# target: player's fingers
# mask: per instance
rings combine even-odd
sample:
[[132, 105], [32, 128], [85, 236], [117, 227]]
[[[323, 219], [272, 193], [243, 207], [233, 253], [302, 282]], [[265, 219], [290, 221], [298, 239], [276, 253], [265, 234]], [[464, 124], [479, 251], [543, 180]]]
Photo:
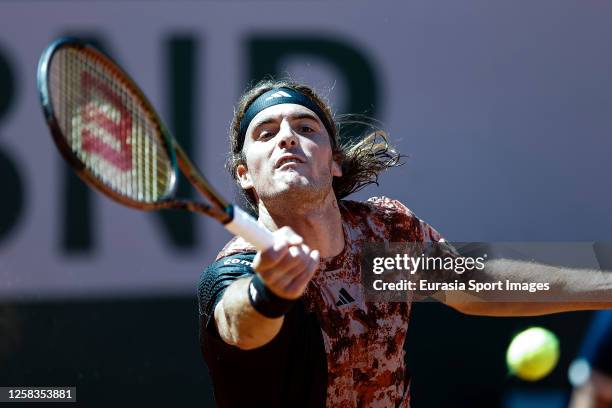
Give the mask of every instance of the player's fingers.
[[299, 245], [303, 243], [303, 238], [299, 235], [292, 229], [288, 226], [283, 226], [285, 227], [280, 228], [277, 233], [285, 237], [287, 241], [290, 245]]
[[281, 289], [285, 294], [292, 281], [293, 281], [299, 276], [306, 272], [310, 266], [311, 260], [308, 254], [304, 254], [305, 257], [300, 256], [300, 258], [284, 271], [281, 272], [276, 275], [273, 284], [275, 287]]
[[265, 251], [257, 253], [253, 265], [256, 271], [260, 272], [272, 268], [274, 268], [277, 263], [282, 260], [285, 255], [288, 248], [293, 245], [303, 245], [303, 238], [292, 230], [289, 226], [285, 226], [274, 232], [274, 243], [272, 247]]
[[319, 250], [314, 249], [316, 250], [311, 251], [309, 256], [315, 263], [316, 264], [318, 265], [318, 263], [320, 260], [320, 254]]
[[292, 298], [296, 298], [300, 296], [304, 291], [307, 285], [310, 281], [316, 272], [318, 268], [319, 264], [319, 254], [316, 250], [311, 253], [309, 265], [289, 283], [286, 288], [286, 293], [292, 296]]
[[290, 247], [288, 243], [287, 238], [285, 235], [280, 234], [275, 236], [275, 240], [273, 246], [265, 251], [259, 251], [256, 255], [253, 262], [253, 267], [256, 271], [261, 272], [275, 267], [286, 255]]
[[309, 260], [310, 249], [307, 245], [303, 244], [299, 246], [291, 246], [281, 260], [274, 265], [274, 267], [266, 270], [261, 273], [262, 277], [267, 284], [279, 287], [282, 287], [284, 281], [292, 278], [307, 267]]
[[291, 284], [286, 291], [289, 299], [295, 299], [301, 296], [304, 292], [307, 286], [311, 280], [315, 269], [311, 271], [306, 271], [297, 277]]

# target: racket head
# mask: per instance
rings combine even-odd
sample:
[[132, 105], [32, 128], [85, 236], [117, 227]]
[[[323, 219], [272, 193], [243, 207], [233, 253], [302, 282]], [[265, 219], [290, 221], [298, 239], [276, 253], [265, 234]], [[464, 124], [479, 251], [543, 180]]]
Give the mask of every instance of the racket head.
[[45, 118], [55, 143], [64, 158], [85, 182], [120, 203], [137, 209], [150, 210], [163, 208], [175, 193], [178, 171], [174, 140], [144, 94], [126, 72], [109, 57], [88, 43], [72, 38], [62, 38], [49, 45], [43, 53], [38, 66], [37, 85]]

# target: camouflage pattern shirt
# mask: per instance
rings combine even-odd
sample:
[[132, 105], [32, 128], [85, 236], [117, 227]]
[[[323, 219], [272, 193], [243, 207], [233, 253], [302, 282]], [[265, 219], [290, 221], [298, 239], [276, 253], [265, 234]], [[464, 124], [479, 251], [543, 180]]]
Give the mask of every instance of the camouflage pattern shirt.
[[[361, 282], [361, 255], [364, 244], [370, 242], [438, 242], [441, 238], [437, 231], [416, 217], [411, 211], [398, 201], [383, 197], [375, 197], [363, 202], [339, 201], [345, 242], [344, 249], [338, 256], [321, 260], [319, 269], [306, 289], [301, 301], [305, 312], [316, 316], [325, 353], [326, 376], [325, 405], [329, 407], [410, 407], [409, 380], [406, 372], [404, 346], [412, 302], [367, 302]], [[217, 256], [218, 262], [237, 253], [254, 252], [254, 248], [240, 238], [233, 238]], [[201, 311], [207, 309], [200, 295]], [[212, 310], [208, 305], [210, 316]]]

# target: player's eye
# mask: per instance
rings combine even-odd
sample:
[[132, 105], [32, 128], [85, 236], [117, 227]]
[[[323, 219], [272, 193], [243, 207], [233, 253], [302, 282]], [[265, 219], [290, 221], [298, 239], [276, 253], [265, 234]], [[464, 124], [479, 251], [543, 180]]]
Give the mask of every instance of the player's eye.
[[303, 125], [299, 127], [300, 131], [300, 133], [311, 133], [316, 131], [311, 127], [307, 125]]
[[257, 140], [265, 140], [269, 139], [274, 136], [274, 132], [273, 132], [269, 130], [263, 130], [259, 132]]

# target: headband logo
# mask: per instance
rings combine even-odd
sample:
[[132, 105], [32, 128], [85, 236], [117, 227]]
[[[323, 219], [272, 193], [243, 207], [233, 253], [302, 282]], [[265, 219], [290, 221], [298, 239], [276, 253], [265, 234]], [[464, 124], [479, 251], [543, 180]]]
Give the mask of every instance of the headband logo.
[[292, 96], [286, 92], [282, 91], [277, 91], [279, 92], [276, 92], [270, 96], [266, 98], [265, 97], [265, 101], [268, 101], [272, 99], [279, 98], [289, 98]]

